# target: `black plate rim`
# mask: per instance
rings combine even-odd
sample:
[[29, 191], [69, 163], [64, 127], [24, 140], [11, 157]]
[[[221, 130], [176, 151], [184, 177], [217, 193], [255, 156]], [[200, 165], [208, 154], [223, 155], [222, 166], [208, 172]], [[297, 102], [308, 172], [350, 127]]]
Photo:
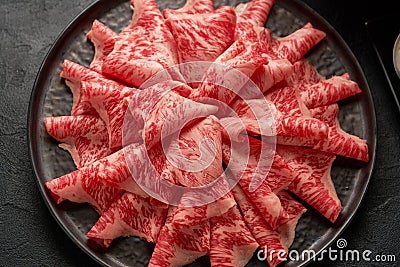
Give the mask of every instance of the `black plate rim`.
[[[28, 110], [28, 136], [27, 138], [32, 167], [42, 196], [46, 205], [57, 222], [67, 235], [75, 244], [95, 261], [104, 266], [111, 266], [109, 262], [102, 257], [100, 253], [92, 250], [88, 245], [81, 242], [78, 238], [67, 226], [63, 220], [57, 207], [41, 181], [39, 169], [40, 164], [35, 157], [36, 146], [33, 137], [36, 130], [33, 123], [39, 118], [34, 111], [35, 104], [40, 103], [40, 89], [41, 78], [47, 65], [51, 63], [51, 59], [54, 54], [56, 49], [74, 28], [79, 26], [80, 22], [84, 17], [98, 9], [104, 3], [109, 2], [106, 0], [97, 0], [88, 6], [81, 12], [73, 18], [57, 37], [45, 57], [40, 67], [36, 77], [30, 98]], [[316, 27], [322, 30], [326, 29], [333, 34], [329, 36], [333, 42], [344, 49], [339, 54], [343, 53], [351, 57], [344, 60], [348, 63], [353, 64], [355, 71], [362, 77], [358, 78], [363, 82], [363, 95], [364, 101], [372, 129], [368, 140], [370, 160], [367, 165], [367, 171], [365, 181], [361, 186], [358, 182], [358, 198], [353, 203], [353, 208], [349, 213], [347, 218], [339, 225], [336, 223], [331, 225], [335, 232], [332, 236], [329, 236], [329, 241], [317, 251], [316, 256], [323, 250], [329, 247], [343, 232], [347, 228], [357, 212], [366, 194], [370, 180], [373, 174], [376, 156], [377, 131], [376, 122], [376, 114], [372, 96], [366, 77], [357, 59], [347, 44], [338, 32], [319, 14], [305, 3], [298, 0], [276, 0], [276, 3], [286, 6], [296, 6], [304, 12], [311, 14], [315, 20], [322, 22]], [[309, 264], [312, 260], [312, 258], [302, 262], [297, 262], [299, 267]], [[346, 66], [350, 64], [343, 64]]]

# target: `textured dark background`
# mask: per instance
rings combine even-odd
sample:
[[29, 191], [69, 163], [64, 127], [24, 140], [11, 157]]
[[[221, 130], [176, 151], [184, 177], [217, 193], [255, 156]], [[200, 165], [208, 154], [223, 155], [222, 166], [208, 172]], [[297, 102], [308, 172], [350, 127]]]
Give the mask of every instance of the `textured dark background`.
[[[64, 1], [48, 0], [20, 0], [10, 1], [0, 0], [0, 176], [0, 266], [96, 266], [89, 256], [83, 253], [66, 235], [51, 216], [38, 190], [30, 163], [27, 142], [27, 114], [30, 95], [36, 75], [42, 61], [53, 42], [65, 26], [82, 10], [92, 2], [91, 0]], [[369, 4], [363, 1], [325, 0], [303, 0], [332, 24], [348, 44], [361, 64], [371, 89], [376, 109], [378, 128], [378, 141], [376, 165], [366, 196], [352, 223], [342, 235], [348, 242], [347, 249], [370, 250], [377, 254], [396, 254], [397, 263], [378, 264], [375, 266], [400, 266], [400, 255], [397, 243], [400, 238], [400, 210], [400, 120], [399, 111], [391, 94], [388, 84], [364, 26], [365, 21], [375, 17], [384, 16], [396, 11], [395, 1], [380, 1]], [[366, 262], [334, 262], [324, 261], [325, 266], [367, 266]]]

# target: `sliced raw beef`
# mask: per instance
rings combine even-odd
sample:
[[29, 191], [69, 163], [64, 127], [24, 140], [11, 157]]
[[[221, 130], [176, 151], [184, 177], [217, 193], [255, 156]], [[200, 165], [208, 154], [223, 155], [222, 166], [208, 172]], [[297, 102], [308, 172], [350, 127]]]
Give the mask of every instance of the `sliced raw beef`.
[[[222, 197], [206, 205], [202, 206], [197, 206], [189, 207], [181, 206], [177, 207], [173, 215], [173, 222], [177, 227], [184, 226], [194, 226], [216, 216], [219, 216], [229, 211], [228, 210], [236, 205], [233, 195], [229, 191], [229, 193]], [[182, 197], [185, 198], [185, 196]]]
[[102, 74], [102, 69], [101, 69], [103, 61], [106, 56], [114, 50], [115, 39], [117, 34], [98, 20], [94, 20], [91, 30], [86, 34], [87, 38], [91, 40], [94, 46], [95, 50], [95, 54], [93, 60], [90, 65], [90, 69]]
[[197, 118], [203, 118], [216, 113], [218, 111], [218, 107], [212, 105], [199, 103], [187, 98], [181, 96], [177, 93], [173, 91], [170, 91], [162, 97], [151, 109], [146, 117], [143, 132], [144, 141], [148, 149], [157, 143], [161, 141], [162, 133], [164, 138], [180, 130], [183, 122]]
[[60, 142], [59, 146], [69, 152], [77, 168], [81, 168], [86, 165], [107, 156], [113, 152], [109, 149], [108, 140], [108, 134], [106, 126], [102, 120], [96, 117], [83, 115], [79, 116], [70, 116], [52, 117], [44, 118], [44, 123], [47, 133]]
[[90, 103], [86, 101], [82, 101], [80, 89], [81, 89], [81, 81], [92, 82], [99, 82], [103, 84], [107, 83], [116, 86], [121, 86], [120, 84], [112, 80], [107, 79], [102, 75], [96, 72], [78, 64], [68, 60], [64, 60], [63, 64], [63, 68], [60, 76], [66, 79], [66, 83], [72, 91], [73, 97], [73, 103], [71, 113], [71, 115], [75, 116], [80, 115], [87, 115], [98, 116], [96, 110], [92, 107]]
[[236, 8], [239, 12], [237, 19], [237, 23], [235, 33], [235, 39], [239, 39], [242, 35], [247, 33], [250, 29], [250, 32], [254, 26], [264, 26], [274, 3], [274, 0], [252, 0], [246, 4]]
[[[248, 133], [252, 135], [258, 135], [262, 134], [262, 131], [269, 133], [275, 132], [278, 137], [284, 136], [289, 137], [295, 136], [299, 140], [309, 139], [316, 140], [326, 139], [328, 132], [328, 125], [319, 119], [313, 118], [310, 115], [306, 116], [302, 114], [303, 112], [297, 98], [291, 93], [286, 95], [286, 98], [277, 91], [274, 95], [278, 98], [268, 97], [265, 99], [254, 99], [247, 101], [248, 103], [241, 99], [236, 99], [232, 102], [231, 107], [238, 115], [244, 124]], [[263, 122], [271, 121], [271, 116], [274, 120], [275, 131], [270, 124], [260, 124], [260, 121], [256, 119], [253, 110], [258, 111], [258, 114], [262, 114], [266, 116], [263, 120]], [[264, 109], [266, 102], [269, 107], [269, 112]], [[268, 98], [273, 99], [278, 105], [274, 105]], [[284, 103], [280, 103], [279, 101], [284, 101]], [[259, 112], [263, 110], [263, 114]]]
[[286, 217], [281, 217], [278, 223], [279, 227], [286, 226], [284, 228], [288, 227], [292, 229], [288, 234], [283, 237], [286, 238], [286, 242], [284, 243], [291, 245], [294, 239], [295, 231], [294, 231], [298, 220], [307, 210], [302, 204], [295, 199], [286, 191], [282, 190], [277, 194], [280, 200], [285, 211], [287, 212], [288, 216]]
[[[92, 190], [94, 194], [96, 189], [87, 188], [86, 183], [90, 183], [100, 188], [105, 188], [105, 190], [119, 190], [121, 189], [146, 197], [147, 195], [136, 183], [129, 171], [123, 150], [118, 151], [80, 169], [65, 175], [46, 183], [56, 201], [60, 202], [66, 199], [75, 202], [80, 202], [87, 197], [87, 190]], [[126, 150], [135, 149], [133, 145], [126, 148]]]
[[268, 63], [258, 68], [251, 78], [260, 90], [260, 91], [264, 93], [275, 85], [284, 80], [293, 74], [294, 68], [292, 64], [286, 59], [278, 59], [274, 57], [270, 57]]
[[[243, 89], [244, 86], [248, 85], [249, 79], [257, 69], [269, 61], [265, 55], [269, 51], [258, 42], [250, 43], [246, 35], [244, 37], [236, 41], [221, 55], [215, 60], [216, 64], [212, 64], [206, 72], [199, 88], [193, 91], [190, 97], [194, 99], [209, 98], [215, 99], [229, 105], [241, 91], [245, 91], [246, 94], [255, 95], [261, 95], [256, 87]], [[255, 38], [262, 38], [262, 34], [260, 34], [254, 29], [254, 36], [249, 37], [250, 39]], [[248, 90], [257, 90], [257, 92], [248, 92]]]
[[169, 9], [164, 9], [163, 12], [164, 17], [167, 19], [174, 15], [193, 14], [199, 14], [210, 13], [214, 11], [214, 1], [212, 0], [187, 0], [185, 4], [182, 8], [175, 10]]
[[131, 2], [134, 9], [134, 14], [128, 32], [125, 37], [115, 43], [113, 51], [104, 59], [102, 67], [102, 72], [136, 87], [139, 87], [148, 79], [162, 70], [167, 69], [177, 64], [178, 60], [175, 42], [171, 33], [165, 24], [164, 19], [155, 1], [156, 0], [132, 0]]
[[195, 226], [185, 226], [181, 228], [176, 228], [173, 223], [172, 216], [174, 212], [174, 208], [170, 207], [167, 219], [165, 224], [161, 229], [154, 251], [150, 260], [149, 267], [157, 267], [184, 266], [194, 261], [198, 258], [207, 254], [210, 249], [210, 222], [206, 221]]
[[191, 91], [190, 87], [183, 83], [176, 81], [167, 80], [167, 81], [157, 83], [139, 91], [131, 97], [125, 98], [124, 101], [129, 107], [129, 114], [126, 114], [124, 130], [127, 133], [124, 137], [124, 145], [132, 143], [143, 143], [144, 139], [143, 133], [143, 129], [146, 121], [148, 121], [148, 117], [158, 102], [162, 99], [168, 98], [165, 95], [172, 92], [175, 92], [174, 96], [178, 99], [185, 99], [180, 92]]
[[323, 78], [309, 61], [305, 59], [302, 59], [293, 64], [294, 70], [293, 69], [293, 74], [287, 78], [285, 82], [286, 82], [287, 86], [298, 87], [299, 85], [306, 84], [312, 84], [320, 82]]
[[301, 86], [296, 87], [300, 92], [302, 102], [309, 108], [313, 108], [321, 106], [330, 105], [354, 95], [361, 93], [361, 90], [356, 82], [350, 80], [349, 74], [344, 74], [341, 76], [334, 76], [329, 79], [325, 80], [321, 80], [320, 82], [313, 84], [308, 84]]
[[106, 124], [109, 136], [109, 144], [110, 148], [118, 148], [122, 147], [122, 132], [125, 114], [127, 109], [127, 105], [123, 100], [124, 98], [133, 96], [137, 91], [136, 89], [113, 84], [97, 82], [81, 82], [81, 99], [85, 102], [89, 102]]
[[322, 140], [326, 139], [328, 132], [328, 125], [322, 121], [315, 118], [312, 118], [310, 112], [300, 99], [300, 96], [294, 87], [285, 87], [267, 91], [265, 94], [265, 98], [274, 104], [276, 108], [281, 114], [276, 119], [277, 134], [283, 136], [297, 136], [307, 138], [313, 137], [317, 140]]
[[196, 61], [205, 61], [212, 62], [232, 44], [234, 39], [234, 34], [233, 30], [236, 24], [236, 16], [234, 10], [230, 7], [225, 6], [219, 8], [212, 12], [200, 14], [177, 14], [169, 17], [166, 21], [175, 39], [179, 56], [179, 62], [182, 63]]
[[340, 201], [337, 196], [334, 185], [331, 179], [330, 173], [333, 162], [336, 157], [334, 154], [328, 153], [306, 148], [287, 146], [277, 146], [277, 153], [281, 155], [289, 164], [292, 168], [296, 170], [299, 174], [288, 188], [291, 191], [297, 195], [318, 211], [328, 219], [333, 222], [336, 220], [342, 208]]
[[302, 28], [287, 36], [286, 37], [278, 38], [273, 41], [272, 48], [277, 55], [281, 58], [287, 59], [291, 62], [294, 63], [303, 58], [306, 53], [323, 39], [326, 35], [325, 33], [319, 30], [314, 28], [310, 23], [308, 23]]
[[287, 212], [288, 216], [285, 220], [280, 222], [281, 223], [280, 227], [274, 230], [267, 224], [257, 209], [238, 185], [232, 191], [243, 215], [243, 217], [248, 228], [258, 243], [262, 251], [269, 253], [265, 256], [270, 266], [276, 266], [287, 256], [288, 250], [294, 240], [295, 230], [298, 221], [302, 214], [306, 211], [304, 207], [282, 191], [279, 195], [283, 206]]
[[258, 244], [247, 227], [237, 206], [233, 206], [228, 212], [220, 216], [211, 218], [210, 222], [211, 228], [211, 236], [209, 257], [210, 255], [211, 266], [220, 267], [226, 266], [227, 267], [234, 266], [241, 267], [245, 266], [252, 257], [254, 252], [258, 248]]
[[[286, 165], [287, 169], [278, 170], [264, 174], [263, 170], [258, 168], [267, 168], [270, 166], [264, 166], [260, 164], [261, 142], [255, 138], [249, 137], [249, 143], [250, 147], [249, 154], [241, 151], [232, 151], [236, 158], [231, 157], [231, 152], [223, 153], [224, 157], [228, 156], [229, 158], [224, 158], [225, 165], [228, 165], [229, 170], [245, 193], [257, 207], [265, 220], [273, 229], [276, 228], [277, 222], [281, 216], [286, 216], [279, 199], [269, 186], [268, 181], [273, 180], [282, 179], [283, 184], [289, 184], [293, 178], [291, 169]], [[272, 164], [271, 169], [276, 168], [281, 164], [277, 165]], [[242, 165], [247, 162], [247, 164], [243, 169]], [[230, 149], [225, 148], [224, 151], [230, 151]], [[257, 181], [260, 179], [265, 179], [262, 181]], [[270, 175], [270, 178], [265, 177]], [[279, 174], [278, 177], [274, 175]]]
[[337, 104], [332, 104], [332, 105], [320, 107], [321, 108], [312, 109], [311, 112], [314, 117], [329, 124], [329, 133], [328, 137], [326, 141], [317, 143], [313, 148], [319, 150], [328, 152], [347, 157], [367, 162], [369, 161], [369, 155], [367, 142], [354, 135], [352, 135], [343, 131], [338, 120], [338, 116], [339, 108]]
[[79, 203], [89, 203], [95, 210], [101, 214], [107, 210], [110, 205], [125, 191], [118, 188], [112, 187], [102, 179], [103, 177], [119, 171], [121, 171], [113, 168], [107, 169], [114, 163], [113, 161], [118, 160], [118, 154], [112, 154], [112, 155], [90, 164], [80, 169], [45, 183], [54, 200], [58, 203], [60, 203], [66, 200]]
[[163, 207], [158, 207], [151, 204], [149, 197], [144, 198], [133, 193], [126, 192], [117, 200], [104, 212], [96, 223], [87, 234], [88, 237], [103, 246], [108, 247], [114, 239], [123, 236], [137, 236], [149, 242], [155, 243], [157, 241], [159, 233], [165, 221], [167, 213], [167, 209]]

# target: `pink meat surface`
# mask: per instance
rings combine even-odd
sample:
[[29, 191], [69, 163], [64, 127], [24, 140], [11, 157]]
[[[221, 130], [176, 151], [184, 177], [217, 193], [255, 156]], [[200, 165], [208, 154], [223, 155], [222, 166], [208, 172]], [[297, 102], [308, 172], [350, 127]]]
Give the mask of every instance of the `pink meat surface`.
[[284, 58], [289, 60], [290, 62], [294, 63], [303, 58], [306, 53], [323, 39], [326, 35], [325, 33], [319, 30], [314, 28], [309, 22], [302, 28], [289, 35], [285, 37], [279, 38], [274, 39], [272, 47], [275, 52], [280, 58]]
[[78, 116], [70, 116], [52, 117], [44, 118], [44, 124], [49, 135], [50, 135], [62, 144], [58, 145], [69, 152], [77, 168], [81, 168], [86, 165], [107, 156], [113, 152], [109, 149], [108, 140], [108, 135], [105, 123], [100, 118], [84, 115]]
[[183, 7], [176, 10], [173, 10], [168, 8], [163, 10], [163, 14], [166, 19], [167, 19], [174, 15], [193, 14], [198, 14], [211, 13], [214, 9], [214, 1], [212, 0], [187, 0], [184, 6]]
[[299, 174], [288, 188], [291, 191], [297, 195], [318, 211], [325, 217], [333, 222], [337, 219], [342, 207], [340, 201], [337, 196], [334, 185], [331, 179], [330, 173], [333, 162], [336, 157], [332, 154], [311, 149], [291, 146], [278, 146], [277, 151], [289, 164], [292, 168], [296, 170]]
[[96, 223], [87, 234], [88, 237], [105, 247], [108, 247], [114, 239], [123, 236], [137, 236], [149, 242], [155, 243], [157, 241], [159, 233], [165, 221], [167, 213], [167, 209], [163, 207], [158, 207], [151, 204], [149, 197], [144, 198], [133, 193], [126, 192], [118, 199], [104, 212]]
[[260, 91], [264, 93], [271, 88], [280, 82], [285, 80], [287, 78], [293, 73], [294, 69], [293, 65], [286, 59], [277, 59], [274, 57], [270, 57], [268, 63], [258, 68], [251, 78], [260, 90]]
[[[243, 89], [248, 83], [250, 78], [258, 68], [262, 66], [268, 62], [266, 55], [268, 51], [264, 46], [259, 43], [265, 36], [261, 33], [254, 29], [252, 36], [245, 36], [236, 41], [222, 54], [215, 60], [216, 64], [212, 64], [206, 72], [199, 88], [193, 91], [190, 97], [193, 99], [210, 98], [218, 100], [229, 105], [239, 94], [247, 88]], [[257, 42], [252, 42], [253, 38]], [[253, 92], [245, 92], [251, 94]]]
[[[263, 252], [267, 252], [266, 258], [270, 266], [276, 266], [283, 261], [280, 259], [287, 257], [288, 249], [291, 245], [294, 239], [295, 228], [300, 217], [305, 211], [304, 207], [300, 209], [301, 205], [293, 200], [289, 201], [287, 195], [280, 194], [283, 205], [284, 204], [288, 214], [288, 218], [282, 223], [280, 227], [274, 230], [265, 221], [253, 203], [248, 198], [240, 187], [236, 186], [232, 191], [243, 215], [243, 217], [248, 228], [258, 243]], [[276, 253], [267, 253], [274, 251]]]
[[80, 115], [87, 115], [98, 116], [97, 112], [91, 105], [88, 101], [82, 101], [81, 96], [81, 82], [98, 82], [104, 84], [109, 84], [118, 87], [122, 85], [112, 80], [110, 80], [98, 73], [83, 66], [68, 60], [64, 60], [63, 64], [63, 68], [60, 77], [66, 79], [66, 83], [72, 91], [73, 97], [73, 103], [71, 113], [71, 115], [75, 116]]
[[214, 106], [196, 102], [184, 97], [173, 91], [171, 91], [166, 94], [150, 109], [147, 117], [145, 118], [143, 135], [144, 141], [148, 149], [152, 147], [155, 144], [161, 141], [163, 131], [165, 137], [174, 133], [180, 129], [180, 123], [189, 119], [192, 118], [206, 117], [217, 112], [218, 108]]
[[102, 71], [107, 74], [130, 85], [139, 87], [147, 80], [154, 75], [163, 70], [178, 64], [176, 45], [172, 35], [165, 23], [162, 15], [155, 1], [156, 0], [132, 0], [132, 5], [134, 8], [134, 14], [128, 32], [124, 34], [125, 38], [122, 38], [115, 43], [113, 51], [103, 60]]
[[164, 226], [161, 229], [154, 251], [150, 260], [149, 267], [160, 267], [179, 266], [183, 266], [192, 262], [198, 258], [207, 254], [210, 249], [210, 222], [206, 221], [195, 226], [185, 226], [181, 228], [176, 228], [173, 223], [172, 216], [174, 212], [174, 208], [170, 207], [168, 216]]
[[234, 29], [236, 24], [236, 16], [234, 11], [231, 7], [223, 6], [209, 13], [195, 14], [177, 14], [169, 17], [166, 21], [175, 39], [179, 56], [179, 62], [182, 63], [196, 61], [207, 61], [212, 62], [230, 46], [233, 42], [234, 33], [232, 29]]
[[210, 250], [209, 254], [211, 263], [211, 266], [220, 267], [227, 266], [225, 267], [233, 266], [242, 267], [246, 265], [253, 255], [254, 251], [258, 248], [258, 244], [247, 227], [237, 206], [233, 206], [228, 212], [220, 216], [211, 218], [210, 222], [211, 228]]
[[95, 54], [93, 60], [90, 65], [90, 69], [102, 74], [102, 66], [104, 58], [110, 53], [111, 53], [114, 48], [115, 40], [118, 35], [105, 25], [98, 20], [94, 20], [91, 30], [86, 35], [88, 39], [90, 39], [94, 46], [95, 50]]
[[300, 91], [301, 101], [309, 108], [314, 108], [316, 107], [330, 105], [354, 95], [361, 93], [361, 90], [356, 82], [350, 80], [349, 74], [344, 74], [341, 76], [334, 76], [329, 79], [323, 80], [317, 83], [313, 84], [308, 84], [301, 86], [295, 88]]
[[173, 222], [177, 227], [186, 225], [189, 226], [194, 226], [216, 216], [220, 216], [225, 213], [234, 206], [237, 205], [232, 195], [229, 191], [229, 193], [220, 198], [215, 200], [215, 201], [203, 206], [185, 207], [181, 206], [176, 208], [173, 215]]
[[368, 163], [369, 157], [368, 146], [366, 140], [363, 140], [356, 136], [350, 134], [343, 131], [338, 120], [338, 116], [339, 108], [337, 104], [333, 104], [331, 105], [322, 107], [311, 110], [312, 115], [316, 118], [321, 120], [325, 122], [329, 125], [329, 133], [328, 137], [325, 142], [320, 142], [312, 147], [315, 149], [328, 152], [347, 157], [363, 161]]
[[243, 34], [245, 34], [255, 26], [264, 26], [266, 22], [268, 16], [270, 12], [275, 1], [273, 0], [252, 0], [246, 4], [236, 9], [240, 10], [237, 19], [237, 24], [235, 32], [235, 39], [239, 39]]
[[[238, 183], [249, 199], [254, 203], [266, 222], [269, 224], [272, 229], [276, 228], [279, 218], [286, 215], [277, 196], [273, 191], [273, 189], [277, 189], [291, 183], [293, 177], [293, 170], [280, 159], [276, 161], [274, 160], [271, 167], [271, 171], [262, 177], [258, 177], [261, 175], [255, 173], [257, 167], [260, 163], [261, 141], [251, 137], [249, 137], [250, 150], [248, 155], [239, 151], [231, 151], [236, 154], [236, 158], [232, 158], [230, 152], [224, 153], [223, 152], [225, 164], [231, 166], [229, 170], [238, 182]], [[264, 181], [258, 182], [258, 188], [253, 188], [255, 183], [260, 178], [264, 179]], [[271, 189], [269, 185], [269, 181], [275, 181], [273, 184], [276, 188]], [[244, 169], [240, 166], [247, 161], [247, 164]], [[224, 151], [229, 151], [229, 149], [225, 147]], [[280, 169], [273, 170], [276, 168], [284, 168]], [[262, 166], [263, 169], [266, 166]]]
[[113, 84], [97, 82], [81, 82], [81, 100], [84, 102], [89, 102], [99, 115], [100, 117], [106, 124], [109, 136], [109, 144], [110, 148], [118, 148], [122, 147], [122, 132], [125, 114], [127, 109], [127, 105], [123, 100], [124, 98], [133, 96], [137, 90], [133, 88]]
[[117, 155], [113, 154], [112, 155], [90, 164], [80, 169], [50, 181], [46, 182], [46, 186], [49, 190], [54, 200], [58, 203], [68, 200], [79, 203], [89, 203], [95, 210], [101, 214], [107, 210], [108, 208], [124, 191], [118, 188], [112, 187], [102, 178], [116, 170], [114, 169], [105, 171], [112, 163], [112, 161], [118, 160]]

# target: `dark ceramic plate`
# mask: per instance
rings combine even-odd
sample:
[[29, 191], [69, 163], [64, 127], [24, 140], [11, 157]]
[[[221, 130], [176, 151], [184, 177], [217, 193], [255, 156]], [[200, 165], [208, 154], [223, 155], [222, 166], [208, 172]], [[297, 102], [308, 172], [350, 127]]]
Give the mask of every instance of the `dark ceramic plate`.
[[[103, 0], [94, 3], [75, 19], [58, 38], [43, 63], [34, 86], [29, 109], [29, 142], [32, 161], [40, 190], [51, 212], [60, 225], [74, 242], [96, 261], [106, 266], [146, 266], [154, 246], [136, 238], [121, 238], [115, 241], [109, 249], [102, 250], [92, 244], [85, 235], [99, 217], [88, 205], [67, 203], [56, 205], [44, 187], [45, 182], [74, 170], [72, 161], [68, 154], [57, 147], [56, 143], [46, 134], [43, 124], [43, 118], [49, 116], [67, 115], [70, 111], [72, 100], [71, 94], [59, 76], [63, 59], [68, 59], [88, 66], [93, 56], [93, 47], [86, 39], [85, 35], [94, 19], [99, 19], [116, 31], [128, 24], [131, 15], [128, 1], [112, 1]], [[322, 74], [328, 77], [346, 72], [363, 88], [363, 93], [340, 103], [340, 121], [343, 128], [350, 133], [355, 134], [367, 140], [370, 148], [370, 162], [365, 164], [339, 157], [334, 164], [332, 175], [339, 197], [343, 204], [343, 210], [336, 223], [332, 224], [311, 209], [301, 218], [296, 231], [296, 237], [292, 248], [301, 251], [309, 249], [319, 252], [331, 244], [338, 237], [354, 215], [364, 195], [373, 169], [376, 139], [376, 126], [373, 102], [363, 73], [355, 57], [339, 35], [327, 22], [307, 6], [298, 0], [277, 0], [267, 24], [274, 34], [280, 36], [287, 35], [308, 22], [327, 33], [326, 39], [316, 47], [307, 57]], [[175, 8], [182, 6], [184, 1], [159, 0], [160, 8], [170, 7]], [[217, 5], [237, 5], [240, 1], [216, 0]], [[190, 266], [205, 266], [210, 265], [205, 257], [195, 262]], [[254, 258], [247, 266], [265, 266], [265, 263]], [[286, 266], [302, 266], [311, 260], [307, 260], [296, 262], [288, 262]]]

